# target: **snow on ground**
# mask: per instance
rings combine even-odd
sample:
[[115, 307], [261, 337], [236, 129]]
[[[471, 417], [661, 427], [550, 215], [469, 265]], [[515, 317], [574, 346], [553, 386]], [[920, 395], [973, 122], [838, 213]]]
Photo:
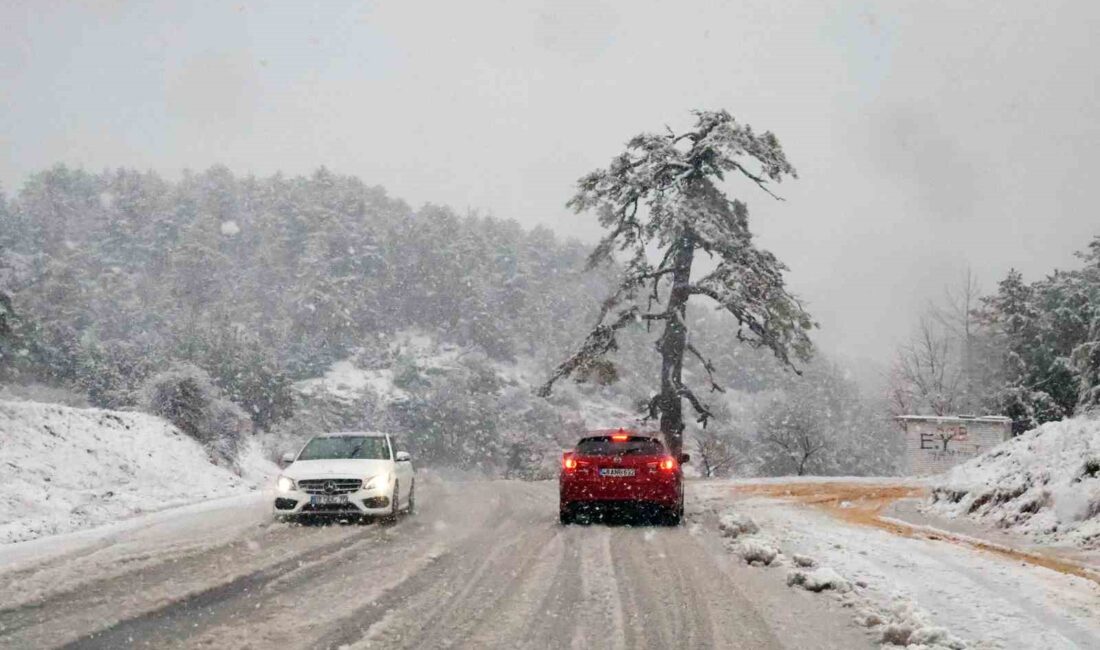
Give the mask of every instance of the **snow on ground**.
[[950, 517], [968, 517], [1026, 534], [1039, 542], [1083, 548], [1100, 549], [1100, 416], [1082, 416], [1044, 425], [1006, 442], [932, 480], [931, 512]]
[[[294, 387], [304, 396], [318, 396], [324, 394], [350, 403], [369, 394], [379, 398], [383, 404], [401, 402], [409, 397], [408, 392], [396, 385], [394, 367], [362, 368], [353, 357], [333, 363], [322, 376], [297, 382]], [[555, 394], [560, 398], [570, 400], [570, 406], [562, 408], [572, 414], [579, 415], [590, 428], [638, 427], [638, 412], [621, 403], [622, 399], [614, 396], [614, 390], [591, 386], [580, 387], [571, 382], [561, 382]], [[462, 357], [471, 353], [468, 348], [438, 341], [430, 335], [416, 330], [404, 330], [394, 334], [389, 348], [393, 359], [402, 357], [414, 363], [422, 371], [440, 370], [444, 371], [456, 369]], [[512, 361], [488, 360], [489, 365], [504, 384], [518, 387], [530, 393], [548, 377], [549, 370], [541, 367], [531, 356], [519, 355]]]
[[[352, 401], [363, 397], [368, 391], [385, 403], [401, 402], [408, 397], [407, 392], [395, 384], [395, 372], [392, 365], [387, 367], [365, 368], [357, 366], [354, 357], [334, 362], [322, 376], [297, 382], [294, 387], [305, 396], [324, 394], [347, 401]], [[394, 358], [405, 357], [412, 359], [421, 370], [454, 368], [463, 351], [460, 347], [448, 344], [438, 344], [431, 336], [415, 330], [406, 330], [394, 335], [389, 349]]]
[[[1100, 618], [1096, 615], [1100, 586], [1091, 581], [940, 540], [902, 536], [886, 530], [846, 522], [810, 505], [745, 494], [737, 488], [745, 482], [701, 481], [691, 486], [704, 515], [728, 539], [729, 551], [755, 562], [760, 545], [778, 550], [768, 569], [786, 571], [792, 589], [822, 590], [822, 596], [836, 598], [850, 611], [855, 622], [872, 630], [884, 644], [942, 648], [1062, 649], [1100, 647]], [[743, 525], [749, 519], [755, 526]]]
[[213, 464], [202, 446], [165, 421], [148, 414], [68, 407], [34, 402], [0, 401], [0, 489], [6, 497], [0, 503], [0, 545], [115, 522], [125, 517], [215, 498], [241, 494], [254, 490], [275, 468], [262, 459], [256, 445], [246, 444], [241, 455], [241, 476]]
[[315, 395], [322, 392], [349, 402], [362, 397], [368, 388], [385, 401], [398, 401], [406, 397], [405, 392], [394, 385], [394, 374], [391, 368], [368, 370], [357, 368], [351, 359], [335, 362], [321, 377], [304, 380], [294, 384], [298, 391], [305, 395]]

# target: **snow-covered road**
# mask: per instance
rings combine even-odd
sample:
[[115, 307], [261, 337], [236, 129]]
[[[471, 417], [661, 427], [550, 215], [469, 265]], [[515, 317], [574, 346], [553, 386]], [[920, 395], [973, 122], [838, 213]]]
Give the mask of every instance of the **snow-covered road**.
[[[717, 481], [688, 483], [688, 522], [677, 528], [593, 525], [561, 527], [556, 520], [556, 484], [507, 481], [435, 481], [419, 484], [420, 512], [393, 524], [294, 526], [270, 522], [266, 495], [245, 495], [159, 513], [103, 528], [0, 547], [0, 647], [433, 648], [875, 648], [896, 623], [941, 648], [1100, 648], [1100, 587], [1094, 581], [949, 542], [936, 535], [911, 536], [867, 524], [833, 510], [768, 495], [777, 485]], [[844, 590], [814, 593], [786, 582], [808, 556], [821, 569], [846, 581]], [[739, 555], [746, 543], [769, 545], [780, 553], [771, 566], [747, 566]], [[732, 538], [718, 523], [731, 512], [754, 519], [760, 530]], [[838, 483], [822, 483], [818, 490], [836, 489]]]
[[336, 647], [421, 648], [449, 647], [590, 648], [686, 647], [697, 648], [874, 648], [867, 633], [855, 627], [836, 601], [784, 586], [783, 575], [745, 566], [724, 549], [713, 528], [699, 516], [676, 529], [596, 525], [561, 527], [557, 523], [555, 483], [488, 482], [439, 482], [424, 486], [420, 513], [391, 525], [303, 527], [271, 523], [260, 497], [226, 501], [103, 532], [0, 549], [0, 647], [134, 647], [303, 648]]

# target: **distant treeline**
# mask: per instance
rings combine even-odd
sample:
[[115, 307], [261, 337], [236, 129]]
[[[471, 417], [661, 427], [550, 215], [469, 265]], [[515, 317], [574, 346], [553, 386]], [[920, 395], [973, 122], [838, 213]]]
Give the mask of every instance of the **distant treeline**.
[[185, 175], [176, 183], [152, 173], [121, 169], [97, 174], [59, 166], [32, 176], [14, 198], [0, 200], [0, 260], [5, 298], [0, 304], [0, 373], [68, 384], [86, 392], [96, 406], [117, 407], [134, 404], [136, 390], [148, 376], [171, 362], [189, 362], [201, 368], [262, 427], [288, 415], [290, 382], [313, 375], [364, 344], [399, 329], [421, 328], [460, 345], [478, 347], [494, 359], [516, 354], [559, 353], [572, 334], [566, 324], [589, 320], [604, 290], [600, 274], [582, 274], [585, 249], [578, 244], [561, 241], [545, 228], [525, 229], [513, 221], [453, 214], [449, 209], [427, 206], [416, 210], [355, 178], [320, 169], [308, 177], [237, 177], [223, 166]]
[[[99, 407], [144, 409], [166, 416], [228, 460], [235, 454], [238, 418], [246, 416], [277, 446], [292, 446], [306, 431], [370, 427], [398, 431], [425, 461], [467, 467], [476, 462], [509, 475], [543, 476], [559, 449], [585, 428], [608, 425], [581, 417], [589, 395], [640, 412], [658, 380], [654, 333], [641, 323], [625, 332], [611, 364], [582, 373], [577, 391], [559, 391], [551, 402], [534, 396], [530, 386], [500, 376], [501, 362], [520, 356], [531, 381], [553, 368], [588, 330], [621, 269], [613, 264], [586, 272], [587, 246], [562, 240], [545, 228], [525, 229], [513, 221], [458, 214], [437, 206], [414, 209], [355, 178], [320, 170], [307, 177], [239, 177], [220, 166], [172, 182], [153, 173], [122, 170], [97, 173], [58, 167], [33, 175], [14, 197], [0, 197], [0, 382], [38, 382], [75, 389]], [[689, 422], [705, 473], [774, 474], [790, 473], [857, 474], [890, 472], [896, 435], [881, 406], [863, 396], [844, 370], [821, 357], [801, 376], [783, 370], [770, 354], [737, 343], [735, 322], [708, 309], [691, 309], [694, 343], [715, 362], [716, 378], [729, 392], [708, 395], [717, 416], [705, 433]], [[297, 395], [293, 382], [320, 375], [335, 361], [350, 358], [365, 367], [387, 367], [409, 399], [388, 406], [369, 394], [355, 401]], [[442, 373], [392, 350], [393, 334], [413, 330], [462, 350], [458, 366]]]

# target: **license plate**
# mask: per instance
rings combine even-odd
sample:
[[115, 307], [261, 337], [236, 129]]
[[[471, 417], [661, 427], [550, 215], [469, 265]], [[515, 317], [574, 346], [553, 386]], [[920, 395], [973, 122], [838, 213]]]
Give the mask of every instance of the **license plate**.
[[635, 476], [635, 469], [619, 468], [602, 468], [598, 471], [601, 477], [631, 477]]
[[311, 505], [318, 505], [344, 504], [348, 503], [348, 499], [347, 495], [311, 495]]

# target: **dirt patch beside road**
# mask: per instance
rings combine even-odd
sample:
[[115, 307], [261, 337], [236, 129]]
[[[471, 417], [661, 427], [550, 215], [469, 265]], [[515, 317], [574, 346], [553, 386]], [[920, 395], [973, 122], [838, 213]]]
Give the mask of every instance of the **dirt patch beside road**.
[[902, 526], [894, 525], [880, 519], [881, 511], [898, 499], [924, 497], [927, 491], [923, 486], [905, 485], [848, 483], [823, 481], [818, 483], [802, 482], [785, 484], [779, 483], [740, 485], [734, 489], [739, 493], [781, 498], [822, 507], [841, 519], [851, 522], [883, 528], [903, 535]]

